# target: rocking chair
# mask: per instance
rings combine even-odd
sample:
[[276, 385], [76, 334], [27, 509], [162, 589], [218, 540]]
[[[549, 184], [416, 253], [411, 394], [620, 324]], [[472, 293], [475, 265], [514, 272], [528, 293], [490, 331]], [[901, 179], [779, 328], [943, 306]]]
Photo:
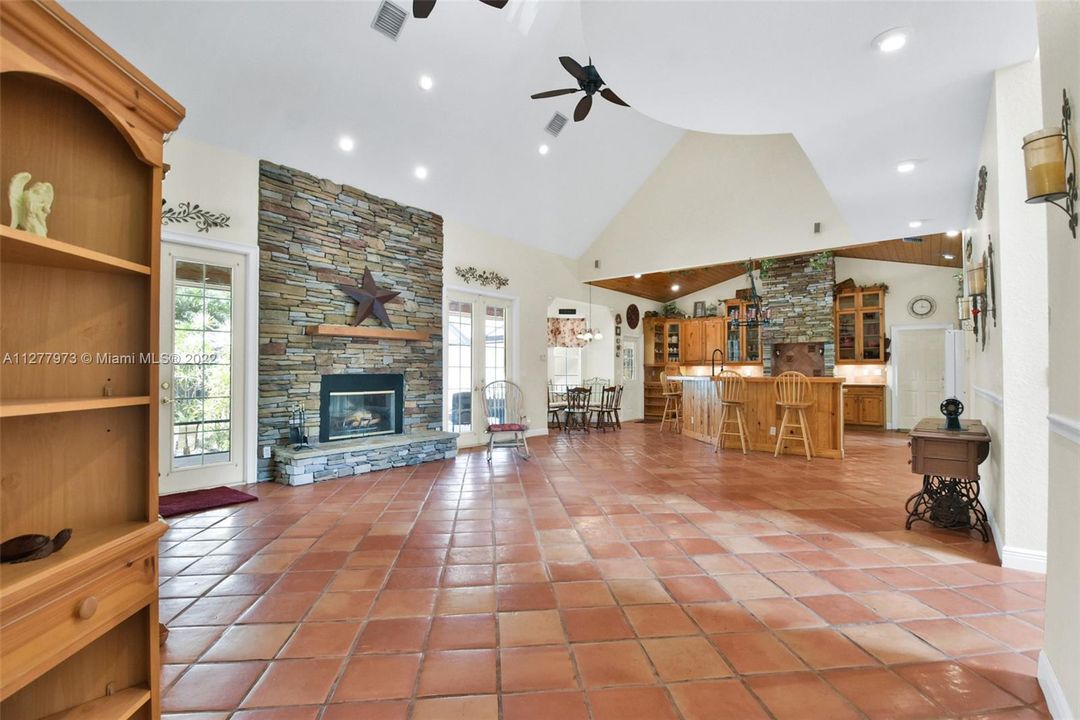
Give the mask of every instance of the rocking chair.
[[509, 447], [521, 449], [523, 458], [528, 459], [530, 455], [526, 439], [526, 432], [529, 428], [528, 419], [524, 413], [524, 399], [522, 389], [516, 384], [509, 381], [494, 381], [484, 386], [481, 396], [486, 427], [486, 431], [489, 435], [486, 458], [491, 463], [493, 450], [497, 447]]

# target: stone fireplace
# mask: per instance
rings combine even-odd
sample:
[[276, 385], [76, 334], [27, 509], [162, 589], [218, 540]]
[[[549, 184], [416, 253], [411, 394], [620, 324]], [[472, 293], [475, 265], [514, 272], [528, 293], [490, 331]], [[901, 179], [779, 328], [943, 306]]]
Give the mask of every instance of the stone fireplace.
[[762, 329], [764, 375], [777, 375], [793, 362], [810, 369], [809, 375], [816, 371], [825, 376], [832, 376], [835, 364], [835, 350], [833, 293], [835, 282], [835, 261], [831, 256], [819, 271], [811, 265], [812, 254], [777, 259], [767, 275], [761, 279], [761, 293], [770, 311], [772, 323]]
[[[442, 458], [456, 452], [455, 436], [442, 432], [442, 297], [443, 233], [441, 216], [425, 210], [406, 206], [291, 168], [264, 161], [260, 162], [259, 250], [259, 444], [273, 446], [272, 459], [259, 458], [259, 479], [302, 484], [328, 478]], [[359, 285], [367, 268], [380, 286], [400, 294], [385, 306], [394, 330], [414, 331], [410, 337], [353, 337], [307, 333], [314, 325], [353, 326], [356, 320], [356, 304], [338, 285]], [[314, 449], [298, 449], [289, 445], [289, 425], [298, 408], [306, 410], [306, 433]], [[377, 319], [369, 318], [360, 326], [385, 329]]]

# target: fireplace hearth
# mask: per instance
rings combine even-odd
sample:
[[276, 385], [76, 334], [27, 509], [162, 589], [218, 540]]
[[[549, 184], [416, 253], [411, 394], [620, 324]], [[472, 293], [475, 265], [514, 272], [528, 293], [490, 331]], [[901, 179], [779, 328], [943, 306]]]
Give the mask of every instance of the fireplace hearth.
[[399, 374], [382, 374], [355, 373], [351, 374], [324, 375], [321, 382], [319, 439], [322, 443], [381, 435], [401, 434], [403, 426], [404, 392], [404, 376]]

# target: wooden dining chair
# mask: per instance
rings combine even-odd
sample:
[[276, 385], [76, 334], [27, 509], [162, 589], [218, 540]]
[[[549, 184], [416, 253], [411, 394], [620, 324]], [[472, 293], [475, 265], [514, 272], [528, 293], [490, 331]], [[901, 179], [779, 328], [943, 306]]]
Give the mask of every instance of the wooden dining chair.
[[577, 429], [589, 433], [589, 422], [592, 412], [590, 406], [591, 390], [587, 387], [579, 387], [575, 388], [568, 388], [566, 394], [567, 402], [565, 411], [566, 415], [566, 420], [564, 428], [567, 432]]
[[[806, 375], [793, 371], [783, 373], [776, 378], [775, 387], [777, 404], [783, 411], [781, 424], [778, 434], [774, 457], [779, 456], [786, 440], [802, 440], [807, 460], [811, 459], [815, 451], [805, 410], [812, 405], [812, 387]], [[787, 434], [788, 427], [792, 429], [792, 434]]]
[[550, 426], [553, 420], [557, 428], [561, 430], [563, 426], [561, 414], [565, 409], [566, 405], [565, 401], [560, 398], [553, 383], [548, 382], [548, 401], [548, 426]]
[[595, 428], [604, 432], [608, 427], [615, 429], [616, 425], [615, 414], [616, 408], [616, 404], [619, 388], [613, 386], [603, 388], [601, 393], [599, 405], [594, 406], [593, 412], [595, 413]]
[[[714, 382], [718, 401], [720, 405], [721, 412], [714, 443], [714, 453], [724, 446], [724, 436], [735, 436], [739, 438], [743, 455], [747, 453], [748, 435], [744, 413], [747, 394], [746, 380], [738, 373], [733, 371], [723, 371], [714, 376]], [[735, 431], [731, 431], [727, 426], [731, 423], [735, 423]]]

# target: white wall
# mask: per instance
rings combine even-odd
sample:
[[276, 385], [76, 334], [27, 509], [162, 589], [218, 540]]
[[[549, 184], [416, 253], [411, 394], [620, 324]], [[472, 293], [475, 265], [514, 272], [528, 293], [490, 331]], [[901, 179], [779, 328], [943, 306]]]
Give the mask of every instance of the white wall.
[[[1077, 381], [1077, 359], [1080, 355], [1080, 280], [1080, 242], [1069, 233], [1064, 212], [1048, 205], [1040, 210], [1047, 223], [1047, 246], [1049, 331], [1049, 407], [1050, 417], [1048, 457], [1049, 476], [1045, 642], [1044, 657], [1040, 658], [1039, 679], [1055, 719], [1080, 718], [1080, 522], [1076, 522], [1080, 512], [1080, 385]], [[1041, 122], [1027, 131], [1060, 124], [1063, 87], [1068, 90], [1073, 110], [1073, 133], [1080, 131], [1080, 3], [1075, 0], [1067, 2], [1041, 2], [1037, 4], [1042, 75]], [[1080, 152], [1080, 137], [1073, 140], [1075, 150]]]
[[194, 202], [211, 212], [228, 214], [231, 220], [228, 228], [213, 228], [207, 233], [198, 232], [194, 224], [188, 223], [168, 225], [168, 229], [183, 233], [248, 245], [256, 245], [258, 241], [259, 165], [258, 159], [223, 148], [174, 135], [164, 147], [164, 160], [170, 167], [163, 185], [163, 196], [173, 208], [181, 202]]
[[[853, 244], [851, 233], [800, 146], [791, 135], [729, 136], [687, 132], [578, 261], [582, 279], [603, 278], [745, 260], [749, 254], [757, 258], [807, 252]], [[813, 234], [813, 223], [822, 222], [822, 233]], [[592, 267], [595, 259], [602, 261], [599, 270]]]
[[971, 416], [985, 421], [992, 438], [991, 457], [983, 467], [984, 502], [992, 515], [1004, 565], [1037, 570], [1045, 568], [1048, 457], [1047, 438], [1048, 383], [1047, 378], [1048, 326], [1041, 310], [1046, 306], [1046, 225], [1043, 213], [1024, 202], [1026, 195], [1020, 137], [1040, 125], [1040, 64], [1037, 60], [996, 71], [979, 162], [987, 167], [988, 179], [983, 219], [970, 216], [968, 233], [975, 247], [967, 267], [980, 264], [991, 237], [994, 243], [998, 317], [996, 328], [989, 319], [986, 347], [967, 334], [967, 352], [973, 403]]
[[[516, 338], [518, 363], [514, 373], [525, 394], [527, 413], [532, 421], [533, 434], [546, 433], [547, 327], [548, 307], [557, 298], [587, 298], [588, 289], [578, 280], [576, 262], [568, 258], [540, 250], [447, 218], [444, 223], [444, 285], [446, 289], [477, 290], [466, 285], [454, 272], [455, 265], [471, 265], [481, 269], [497, 271], [510, 279], [510, 283], [496, 294], [502, 297], [513, 298], [517, 304]], [[642, 313], [660, 307], [655, 302], [600, 288], [593, 288], [594, 319], [598, 319], [596, 307], [608, 307], [610, 313], [619, 312], [625, 317], [626, 306], [636, 302]]]

